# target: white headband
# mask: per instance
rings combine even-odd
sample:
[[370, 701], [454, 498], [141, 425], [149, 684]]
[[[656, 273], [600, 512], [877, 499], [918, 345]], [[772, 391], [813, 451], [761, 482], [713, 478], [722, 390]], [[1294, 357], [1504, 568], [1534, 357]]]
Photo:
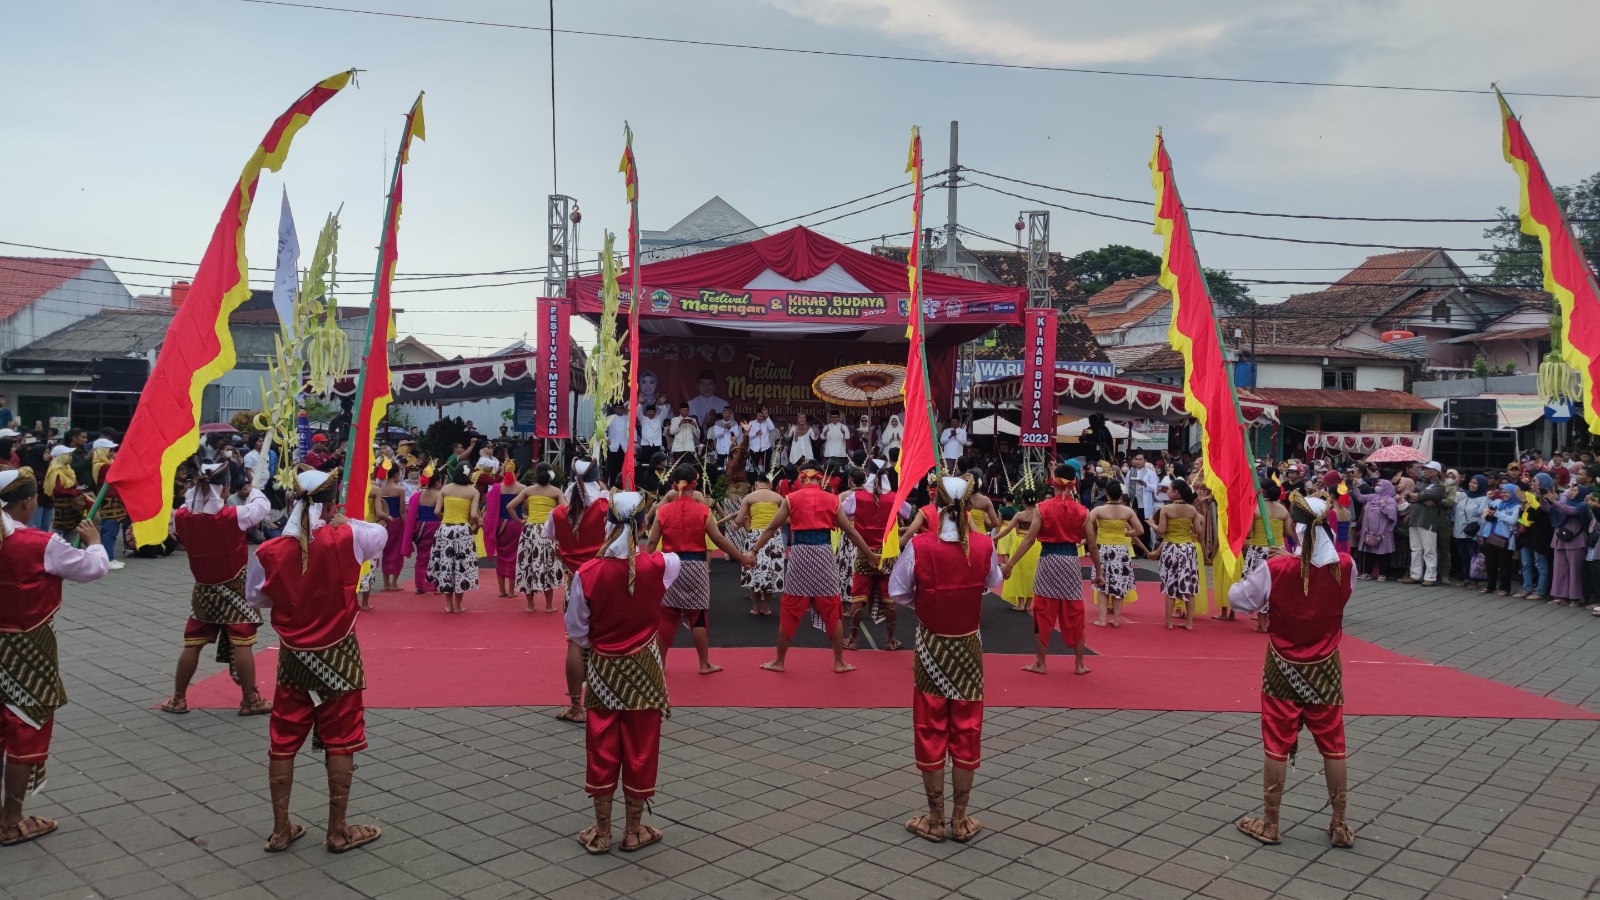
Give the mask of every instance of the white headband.
[[309, 494], [315, 492], [325, 484], [329, 477], [329, 473], [316, 470], [311, 470], [299, 473], [296, 477], [296, 481], [301, 490]]

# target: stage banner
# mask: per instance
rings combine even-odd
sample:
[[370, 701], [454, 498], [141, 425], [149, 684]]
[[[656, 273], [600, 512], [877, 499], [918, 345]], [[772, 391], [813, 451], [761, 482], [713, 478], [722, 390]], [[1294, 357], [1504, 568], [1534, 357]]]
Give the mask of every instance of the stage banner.
[[567, 408], [568, 404], [570, 369], [570, 333], [571, 303], [566, 298], [540, 298], [539, 303], [540, 325], [536, 339], [536, 360], [539, 366], [538, 395], [538, 418], [532, 432], [535, 438], [565, 438], [570, 436], [570, 418]]
[[1020, 445], [1026, 447], [1053, 447], [1055, 434], [1055, 412], [1054, 381], [1057, 328], [1057, 311], [1052, 308], [1029, 308], [1023, 314], [1025, 330], [1021, 408], [1021, 428]]
[[[906, 325], [909, 321], [910, 293], [848, 294], [786, 290], [743, 289], [673, 288], [646, 286], [640, 290], [646, 301], [639, 311], [642, 316], [729, 321]], [[929, 323], [966, 322], [981, 324], [1018, 324], [1021, 306], [1017, 289], [1001, 288], [991, 293], [969, 298], [924, 297], [922, 318]], [[602, 312], [598, 291], [577, 281], [577, 311], [581, 314], [596, 314]], [[631, 308], [631, 293], [622, 292], [623, 311]]]
[[[673, 337], [647, 334], [641, 338], [640, 407], [665, 403], [675, 416], [678, 403], [689, 403], [691, 414], [704, 421], [726, 407], [751, 416], [763, 405], [772, 417], [789, 423], [798, 415], [824, 416], [825, 406], [810, 389], [814, 379], [827, 370], [852, 363], [887, 362], [883, 355], [905, 345], [877, 345], [797, 339], [752, 340], [740, 338]], [[874, 408], [874, 418], [883, 419], [901, 405], [897, 402]], [[864, 410], [843, 410], [843, 417], [854, 427]]]

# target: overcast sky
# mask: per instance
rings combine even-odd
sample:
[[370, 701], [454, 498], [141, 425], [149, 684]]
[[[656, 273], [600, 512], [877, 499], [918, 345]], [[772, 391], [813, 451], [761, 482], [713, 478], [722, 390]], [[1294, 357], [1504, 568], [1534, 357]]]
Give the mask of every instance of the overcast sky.
[[[549, 37], [545, 32], [377, 17], [225, 0], [54, 0], [9, 9], [0, 91], [0, 239], [89, 253], [196, 261], [239, 169], [273, 117], [318, 79], [354, 65], [361, 83], [328, 103], [297, 139], [283, 172], [264, 176], [248, 234], [252, 265], [272, 266], [280, 189], [287, 185], [307, 247], [326, 213], [344, 204], [340, 263], [353, 304], [369, 289], [394, 141], [415, 92], [424, 88], [428, 139], [410, 157], [399, 274], [485, 272], [544, 265], [545, 197], [552, 192]], [[1221, 83], [839, 58], [559, 34], [555, 37], [559, 188], [582, 204], [584, 257], [591, 263], [603, 229], [626, 230], [626, 207], [617, 168], [624, 118], [635, 128], [644, 227], [662, 230], [717, 194], [762, 226], [900, 183], [910, 125], [923, 126], [930, 172], [945, 167], [949, 121], [960, 119], [962, 164], [1029, 181], [1148, 201], [1152, 133], [1163, 125], [1186, 201], [1193, 206], [1342, 215], [1481, 217], [1516, 201], [1516, 180], [1500, 154], [1498, 110], [1487, 95]], [[556, 0], [557, 28], [891, 55], [1196, 75], [1481, 89], [1496, 79], [1506, 91], [1600, 94], [1593, 54], [1600, 4], [1578, 0], [1467, 0], [1077, 3], [1037, 0]], [[538, 284], [400, 295], [401, 329], [450, 354], [493, 350], [531, 331]], [[1511, 98], [1555, 183], [1567, 184], [1600, 170], [1600, 100]], [[1247, 277], [1329, 281], [1373, 251], [1199, 235], [1203, 262]], [[1195, 213], [1195, 227], [1354, 242], [1478, 248], [1481, 226], [1304, 222]], [[547, 4], [525, 0], [342, 0], [337, 6], [544, 26]], [[1068, 254], [1114, 242], [1160, 250], [1148, 227], [1055, 210], [1052, 249]], [[959, 192], [962, 225], [1008, 239], [1019, 210], [1040, 205], [971, 188]], [[907, 229], [909, 202], [820, 225], [823, 232], [848, 241]], [[1150, 206], [1071, 197], [971, 176], [1026, 195], [1148, 222]], [[136, 294], [193, 272], [183, 267], [110, 260]], [[427, 282], [435, 287], [510, 280], [492, 276]], [[1310, 288], [1256, 287], [1269, 300]], [[945, 198], [930, 197], [930, 218], [943, 221]]]

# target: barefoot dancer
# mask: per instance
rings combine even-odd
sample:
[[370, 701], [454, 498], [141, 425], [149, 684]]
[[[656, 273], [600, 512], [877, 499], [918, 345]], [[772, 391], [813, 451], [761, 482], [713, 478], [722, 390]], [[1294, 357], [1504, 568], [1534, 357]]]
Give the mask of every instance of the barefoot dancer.
[[1122, 610], [1125, 600], [1135, 589], [1135, 573], [1132, 566], [1133, 550], [1136, 543], [1141, 551], [1148, 553], [1139, 539], [1145, 530], [1136, 512], [1126, 504], [1121, 484], [1113, 482], [1106, 485], [1107, 503], [1091, 511], [1086, 526], [1088, 555], [1094, 566], [1093, 582], [1101, 607], [1095, 626], [1106, 626], [1109, 613], [1111, 628], [1123, 625]]
[[[851, 481], [856, 489], [845, 496], [840, 504], [841, 513], [849, 518], [874, 552], [881, 554], [887, 530], [892, 519], [902, 520], [911, 518], [915, 511], [909, 503], [902, 503], [899, 511], [893, 508], [894, 494], [882, 492], [888, 485], [875, 460], [868, 460], [868, 470], [851, 470]], [[845, 623], [844, 649], [854, 650], [864, 614], [871, 612], [873, 621], [883, 620], [886, 631], [884, 650], [900, 650], [901, 644], [896, 638], [897, 613], [895, 604], [889, 600], [888, 587], [890, 574], [896, 564], [894, 556], [872, 566], [858, 554], [854, 567], [850, 593], [850, 604]]]
[[555, 592], [561, 587], [566, 573], [556, 540], [547, 533], [546, 525], [553, 511], [565, 501], [561, 491], [552, 485], [553, 471], [547, 463], [541, 463], [535, 468], [533, 484], [523, 488], [507, 505], [507, 515], [518, 517], [522, 524], [520, 539], [515, 558], [516, 573], [515, 590], [524, 594], [528, 613], [538, 611], [536, 596], [543, 596], [545, 612], [554, 612]]
[[252, 648], [262, 617], [256, 609], [250, 608], [245, 599], [245, 576], [249, 555], [246, 533], [271, 515], [270, 503], [261, 491], [252, 489], [246, 502], [237, 506], [224, 505], [231, 473], [227, 463], [203, 464], [199, 477], [185, 493], [185, 505], [174, 512], [173, 522], [176, 535], [183, 544], [195, 582], [191, 597], [191, 614], [185, 627], [184, 644], [176, 672], [174, 693], [159, 708], [175, 715], [189, 712], [185, 693], [197, 669], [203, 647], [217, 640], [217, 661], [228, 664], [232, 677], [241, 687], [240, 715], [267, 714], [272, 706], [258, 692]]
[[74, 531], [83, 549], [74, 549], [58, 534], [26, 527], [38, 507], [38, 489], [31, 468], [0, 469], [0, 645], [0, 769], [0, 847], [21, 844], [56, 831], [57, 821], [22, 814], [25, 798], [43, 789], [55, 709], [67, 703], [61, 677], [53, 619], [61, 604], [63, 579], [83, 584], [104, 577], [111, 563], [91, 521], [82, 518]]
[[1279, 814], [1288, 763], [1295, 755], [1300, 726], [1308, 728], [1323, 759], [1331, 813], [1328, 835], [1332, 847], [1351, 848], [1356, 835], [1346, 820], [1347, 782], [1346, 744], [1343, 723], [1342, 665], [1339, 653], [1343, 611], [1351, 595], [1354, 564], [1349, 554], [1336, 551], [1334, 533], [1327, 520], [1328, 504], [1326, 497], [1297, 498], [1292, 514], [1302, 549], [1298, 555], [1277, 549], [1265, 564], [1254, 569], [1232, 590], [1232, 606], [1246, 613], [1272, 606], [1261, 700], [1264, 751], [1264, 810], [1261, 818], [1245, 817], [1237, 823], [1239, 830], [1265, 844], [1280, 843]]
[[509, 504], [520, 494], [522, 486], [516, 481], [514, 471], [508, 466], [503, 473], [500, 482], [490, 488], [486, 502], [485, 542], [495, 557], [498, 597], [507, 598], [515, 597], [519, 549], [524, 526], [521, 520], [508, 513]]
[[763, 669], [782, 673], [787, 651], [803, 615], [809, 605], [821, 618], [832, 645], [835, 673], [854, 671], [855, 667], [844, 662], [839, 582], [836, 558], [831, 546], [831, 530], [838, 527], [871, 564], [880, 563], [879, 557], [840, 510], [838, 497], [822, 489], [825, 474], [818, 463], [808, 460], [800, 465], [800, 487], [787, 496], [772, 520], [757, 539], [752, 552], [759, 557], [761, 549], [786, 522], [791, 526], [792, 541], [784, 576], [784, 592], [780, 605], [780, 629], [774, 660], [762, 665]]
[[441, 525], [436, 535], [428, 567], [428, 576], [446, 596], [447, 613], [462, 613], [464, 594], [477, 588], [479, 579], [476, 549], [473, 536], [480, 526], [480, 494], [471, 484], [472, 473], [464, 466], [458, 464], [451, 473], [451, 482], [442, 489], [434, 511], [440, 517]]
[[386, 528], [388, 537], [381, 563], [384, 592], [399, 591], [401, 578], [408, 547], [404, 539], [406, 525], [401, 511], [407, 497], [400, 466], [386, 458], [380, 466], [380, 482], [375, 486], [376, 502], [383, 504], [385, 516], [382, 521]]
[[444, 474], [442, 470], [436, 471], [433, 465], [429, 463], [422, 471], [420, 481], [423, 488], [411, 496], [407, 503], [407, 529], [404, 541], [408, 553], [415, 552], [416, 558], [413, 566], [414, 588], [417, 594], [431, 593], [437, 590], [437, 585], [427, 578], [427, 571], [440, 522], [435, 507], [439, 500]]
[[908, 830], [929, 841], [940, 842], [944, 837], [944, 769], [947, 756], [952, 767], [951, 837], [965, 843], [979, 831], [980, 823], [966, 814], [975, 771], [979, 767], [984, 697], [983, 657], [979, 623], [984, 591], [998, 589], [1003, 582], [990, 538], [971, 531], [967, 501], [972, 485], [967, 478], [943, 477], [939, 482], [937, 502], [942, 514], [937, 527], [917, 536], [905, 547], [890, 579], [889, 591], [896, 603], [914, 607], [920, 622], [915, 636], [913, 710], [915, 759], [922, 774], [929, 812], [905, 823]]
[[1083, 578], [1077, 546], [1084, 541], [1088, 510], [1078, 502], [1077, 469], [1065, 464], [1056, 467], [1050, 484], [1056, 496], [1039, 504], [1026, 534], [1001, 571], [1008, 578], [1036, 541], [1041, 548], [1035, 573], [1033, 615], [1036, 637], [1036, 660], [1023, 671], [1046, 674], [1046, 654], [1051, 632], [1059, 628], [1065, 643], [1075, 653], [1075, 673], [1081, 675], [1090, 671], [1084, 664], [1084, 613], [1082, 597]]
[[681, 571], [676, 554], [647, 551], [638, 546], [637, 534], [643, 528], [647, 506], [643, 494], [627, 492], [612, 495], [608, 518], [610, 526], [603, 557], [589, 560], [573, 575], [567, 595], [566, 626], [569, 639], [582, 648], [589, 691], [587, 697], [585, 792], [593, 798], [595, 825], [578, 834], [578, 840], [590, 854], [606, 853], [611, 847], [613, 794], [621, 781], [626, 813], [622, 850], [629, 853], [662, 840], [662, 831], [642, 824], [645, 802], [655, 794], [662, 720], [671, 713], [657, 637], [661, 603]]
[[1200, 603], [1203, 593], [1200, 547], [1205, 535], [1205, 523], [1194, 506], [1195, 493], [1182, 478], [1172, 481], [1171, 490], [1177, 500], [1161, 506], [1152, 524], [1153, 530], [1163, 539], [1159, 551], [1161, 587], [1165, 600], [1164, 622], [1168, 630], [1173, 629], [1177, 607], [1182, 606], [1183, 628], [1193, 631], [1194, 615], [1206, 613]]
[[1036, 542], [1020, 558], [1016, 552], [1036, 516], [1037, 496], [1032, 488], [1018, 489], [1017, 500], [1022, 506], [994, 537], [997, 552], [1001, 557], [1001, 564], [1010, 566], [1011, 574], [1007, 575], [1001, 593], [1002, 598], [1015, 610], [1026, 612], [1031, 610], [1037, 566], [1042, 545]]
[[699, 673], [705, 675], [720, 672], [721, 668], [710, 663], [707, 619], [710, 603], [709, 567], [706, 549], [707, 539], [746, 569], [753, 564], [753, 558], [738, 548], [723, 533], [696, 488], [698, 477], [693, 465], [681, 464], [672, 472], [671, 489], [664, 503], [658, 506], [646, 543], [652, 550], [661, 549], [678, 557], [681, 567], [677, 577], [661, 600], [658, 637], [663, 664], [680, 625], [688, 625], [699, 660]]
[[780, 533], [767, 543], [758, 555], [754, 553], [755, 539], [771, 522], [783, 500], [782, 496], [771, 489], [771, 476], [765, 473], [758, 473], [753, 483], [754, 489], [745, 495], [734, 518], [735, 527], [746, 530], [750, 550], [755, 559], [755, 567], [741, 571], [741, 585], [751, 591], [752, 604], [751, 615], [770, 616], [772, 595], [782, 593], [785, 543]]
[[347, 825], [345, 818], [354, 769], [353, 754], [367, 748], [364, 727], [364, 672], [355, 627], [359, 613], [354, 590], [361, 566], [380, 557], [387, 541], [387, 531], [376, 523], [348, 520], [337, 512], [339, 470], [326, 473], [300, 466], [293, 504], [282, 536], [261, 544], [250, 566], [247, 592], [252, 606], [271, 608], [271, 623], [280, 640], [276, 690], [269, 725], [269, 785], [275, 826], [263, 849], [280, 853], [305, 834], [305, 827], [291, 822], [290, 807], [295, 757], [309, 735], [325, 751], [329, 801], [326, 849], [339, 854], [379, 839], [381, 828], [368, 825]]
[[[556, 543], [566, 571], [570, 577], [584, 564], [595, 557], [605, 545], [609, 501], [598, 481], [599, 467], [588, 459], [578, 458], [572, 463], [573, 483], [568, 489], [566, 504], [552, 511], [544, 527], [546, 535]], [[583, 722], [586, 716], [583, 704], [584, 664], [581, 647], [568, 637], [565, 671], [569, 704], [557, 717], [563, 721]]]

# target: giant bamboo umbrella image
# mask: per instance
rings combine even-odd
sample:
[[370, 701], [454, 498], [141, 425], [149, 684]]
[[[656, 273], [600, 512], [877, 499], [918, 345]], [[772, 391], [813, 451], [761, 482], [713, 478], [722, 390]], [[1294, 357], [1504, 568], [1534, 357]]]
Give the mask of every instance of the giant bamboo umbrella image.
[[906, 367], [901, 365], [873, 363], [861, 363], [843, 366], [824, 372], [813, 381], [812, 390], [819, 399], [837, 406], [865, 408], [870, 419], [872, 406], [903, 402]]

